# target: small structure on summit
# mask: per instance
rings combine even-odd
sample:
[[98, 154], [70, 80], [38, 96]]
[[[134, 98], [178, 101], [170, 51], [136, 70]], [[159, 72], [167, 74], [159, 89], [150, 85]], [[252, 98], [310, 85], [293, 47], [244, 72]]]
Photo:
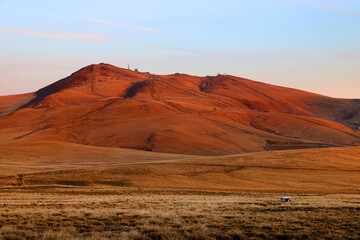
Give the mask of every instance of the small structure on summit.
[[291, 201], [291, 197], [280, 197], [281, 202], [290, 202]]
[[136, 72], [140, 71], [136, 68], [136, 69], [133, 70]]

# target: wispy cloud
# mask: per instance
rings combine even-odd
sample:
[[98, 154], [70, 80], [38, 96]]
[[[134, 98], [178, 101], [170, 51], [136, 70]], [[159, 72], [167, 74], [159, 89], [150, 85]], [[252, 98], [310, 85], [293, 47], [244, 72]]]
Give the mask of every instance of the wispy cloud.
[[165, 50], [171, 51], [182, 52], [194, 54], [208, 54], [211, 52], [199, 50], [193, 49], [184, 48], [176, 47], [161, 45], [156, 45], [152, 44], [154, 45], [146, 45], [152, 48], [160, 49]]
[[340, 56], [348, 58], [353, 58], [360, 59], [360, 51], [352, 51], [336, 50], [328, 50], [328, 53], [338, 55], [336, 56]]
[[158, 31], [152, 28], [138, 26], [126, 25], [120, 24], [105, 20], [101, 19], [85, 18], [87, 19], [83, 19], [83, 20], [91, 22], [95, 22], [104, 24], [117, 27], [131, 29], [135, 29], [145, 31], [154, 32], [158, 32]]
[[318, 5], [318, 9], [319, 8], [326, 10], [332, 11], [337, 13], [345, 15], [356, 16], [360, 17], [360, 12], [350, 10], [346, 8], [341, 4], [325, 5], [325, 4], [323, 5]]
[[69, 33], [49, 32], [40, 32], [31, 30], [21, 29], [14, 29], [0, 28], [0, 32], [5, 33], [16, 34], [27, 35], [45, 38], [55, 38], [71, 40], [76, 41], [81, 41], [102, 42], [112, 42], [112, 40], [110, 40], [106, 39], [103, 35], [99, 34], [91, 34], [73, 33]]
[[316, 9], [329, 11], [344, 15], [355, 16], [356, 16], [360, 17], [360, 12], [351, 10], [347, 7], [346, 6], [343, 2], [337, 1], [325, 4], [326, 3], [317, 3], [314, 1], [308, 1], [300, 0], [302, 1], [296, 0], [297, 1], [277, 0], [270, 0], [270, 1], [278, 4], [291, 6], [298, 7], [302, 7]]

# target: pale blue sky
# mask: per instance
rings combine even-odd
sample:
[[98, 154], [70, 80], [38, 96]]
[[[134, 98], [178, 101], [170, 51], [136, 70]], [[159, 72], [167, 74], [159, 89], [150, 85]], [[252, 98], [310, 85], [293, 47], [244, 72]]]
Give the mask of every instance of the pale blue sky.
[[216, 1], [210, 0], [154, 1], [136, 0], [129, 1], [121, 0], [75, 0], [50, 1], [0, 0], [0, 95], [20, 93], [34, 91], [66, 76], [82, 67], [94, 63], [105, 62], [124, 68], [129, 64], [134, 68], [159, 74], [168, 74], [179, 72], [202, 76], [226, 73], [268, 83], [301, 89], [336, 97], [360, 98], [360, 1], [356, 0], [333, 1], [327, 0], [312, 1], [306, 0], [230, 0]]

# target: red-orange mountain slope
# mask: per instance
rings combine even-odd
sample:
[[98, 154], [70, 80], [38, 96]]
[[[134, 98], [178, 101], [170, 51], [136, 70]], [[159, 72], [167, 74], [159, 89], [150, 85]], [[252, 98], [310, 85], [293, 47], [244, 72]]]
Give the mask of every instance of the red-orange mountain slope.
[[36, 92], [25, 95], [9, 96], [0, 97], [0, 141], [51, 140], [98, 146], [129, 148], [165, 152], [201, 155], [219, 155], [279, 149], [339, 146], [360, 146], [360, 133], [355, 131], [355, 127], [360, 121], [360, 100], [337, 99], [298, 90], [275, 86], [227, 75], [222, 75], [211, 77], [196, 77], [183, 74], [165, 75], [156, 75], [128, 70], [105, 64], [88, 66], [59, 81]]

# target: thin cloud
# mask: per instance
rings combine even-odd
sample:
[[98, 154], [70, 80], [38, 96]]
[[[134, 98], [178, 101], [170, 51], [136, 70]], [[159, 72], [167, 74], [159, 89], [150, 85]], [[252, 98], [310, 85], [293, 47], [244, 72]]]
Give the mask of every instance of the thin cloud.
[[322, 6], [322, 8], [328, 10], [341, 14], [345, 15], [354, 16], [360, 17], [360, 12], [358, 12], [350, 10], [340, 7], [339, 8], [329, 5], [326, 5]]
[[360, 12], [351, 10], [348, 9], [343, 2], [337, 1], [339, 2], [334, 2], [327, 4], [315, 3], [311, 1], [294, 1], [274, 0], [269, 0], [272, 2], [283, 5], [298, 7], [303, 7], [315, 9], [330, 11], [336, 13], [344, 15], [355, 16], [360, 17]]
[[349, 52], [351, 51], [334, 50], [329, 50], [328, 52], [332, 54], [337, 54], [335, 55], [349, 58], [354, 58], [359, 59], [360, 57], [360, 51], [353, 51]]
[[211, 52], [205, 51], [193, 49], [184, 48], [174, 47], [162, 45], [148, 45], [149, 47], [159, 49], [171, 51], [182, 52], [196, 54], [214, 54]]
[[105, 20], [101, 19], [95, 19], [89, 18], [91, 19], [86, 18], [85, 21], [101, 23], [104, 24], [117, 27], [131, 29], [135, 29], [145, 31], [154, 32], [158, 32], [158, 31], [152, 28], [137, 26], [126, 25], [120, 24]]
[[336, 13], [344, 15], [357, 16], [359, 17], [360, 16], [360, 12], [350, 10], [347, 8], [346, 7], [344, 3], [340, 2], [335, 2], [331, 4], [318, 4], [312, 3], [314, 4], [309, 4], [306, 6], [313, 8], [325, 10], [331, 11]]
[[27, 35], [45, 38], [55, 38], [71, 40], [76, 41], [81, 41], [102, 42], [111, 42], [111, 40], [105, 39], [103, 35], [99, 34], [91, 34], [71, 33], [47, 32], [41, 32], [23, 29], [12, 29], [0, 28], [0, 32], [5, 33], [16, 34]]

